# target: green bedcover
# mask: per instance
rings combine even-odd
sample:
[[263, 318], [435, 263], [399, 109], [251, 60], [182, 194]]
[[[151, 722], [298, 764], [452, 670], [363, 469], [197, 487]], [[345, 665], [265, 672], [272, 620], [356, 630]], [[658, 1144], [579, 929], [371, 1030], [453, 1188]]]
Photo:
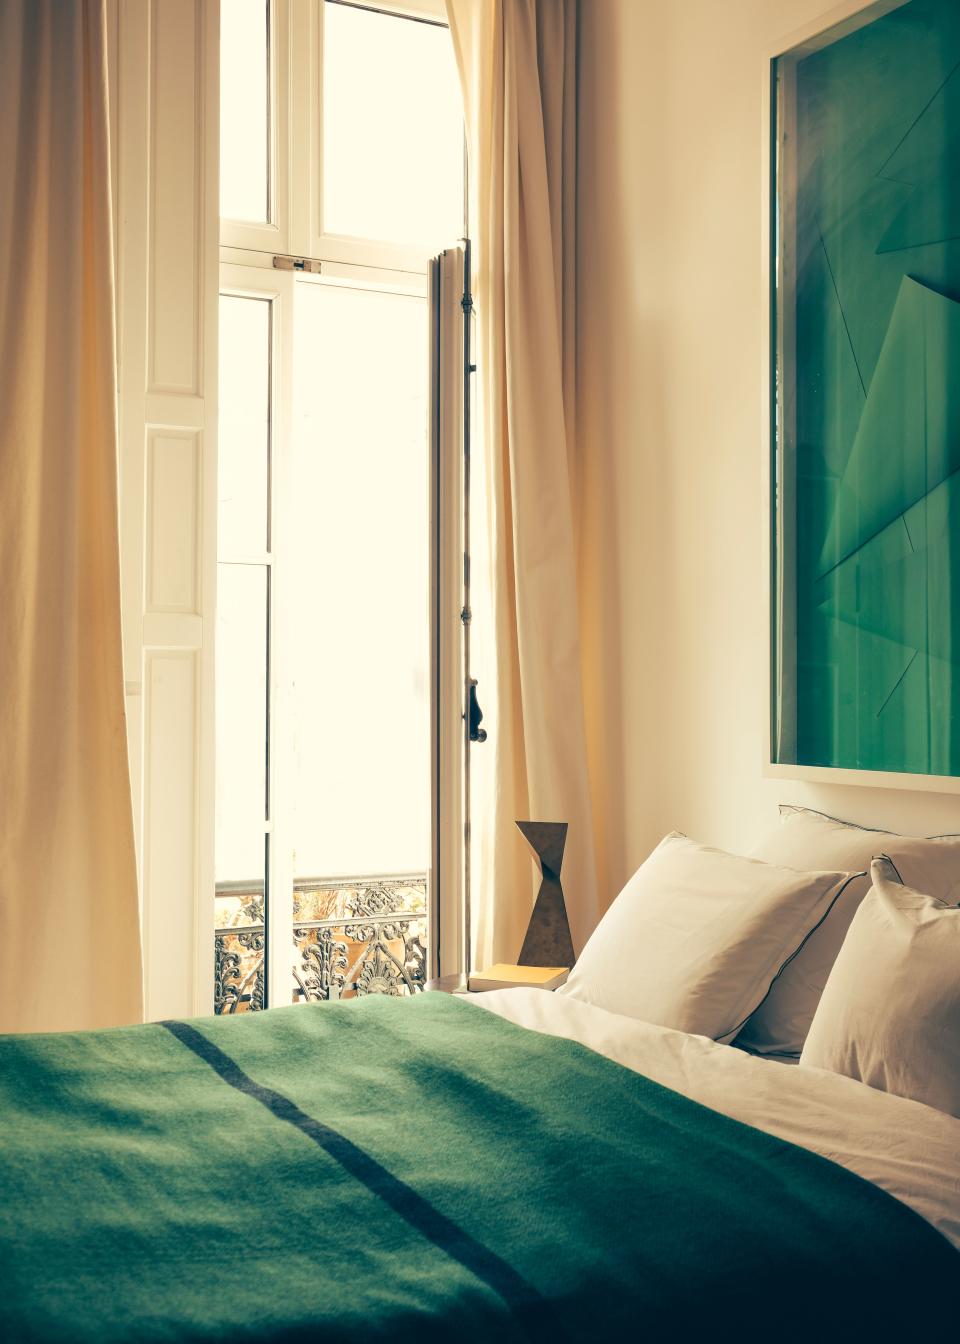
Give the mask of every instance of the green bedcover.
[[825, 1160], [706, 1109], [576, 1044], [525, 1030], [455, 998], [431, 993], [409, 1001], [381, 998], [93, 1033], [1, 1038], [0, 1337], [3, 1341], [396, 1340], [695, 1340], [916, 1338], [948, 1308], [956, 1321], [959, 1255], [924, 1221], [883, 1192]]

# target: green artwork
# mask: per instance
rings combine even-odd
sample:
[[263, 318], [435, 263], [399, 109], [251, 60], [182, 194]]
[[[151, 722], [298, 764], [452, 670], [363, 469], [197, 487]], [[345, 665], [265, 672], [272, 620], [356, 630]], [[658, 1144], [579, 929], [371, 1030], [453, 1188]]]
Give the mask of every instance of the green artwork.
[[960, 0], [911, 0], [897, 7], [877, 6], [857, 28], [843, 27], [775, 61], [775, 394], [774, 758], [783, 763], [960, 776]]

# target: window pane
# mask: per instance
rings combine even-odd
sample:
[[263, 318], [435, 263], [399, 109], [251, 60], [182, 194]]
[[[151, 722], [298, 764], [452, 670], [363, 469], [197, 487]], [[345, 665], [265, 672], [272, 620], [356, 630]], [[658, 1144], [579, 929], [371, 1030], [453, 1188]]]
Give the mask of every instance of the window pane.
[[433, 252], [461, 235], [463, 227], [463, 122], [461, 101], [450, 35], [447, 28], [328, 3], [324, 7], [324, 58], [323, 211], [325, 232], [422, 246]]
[[295, 776], [289, 792], [294, 804], [295, 878], [426, 872], [430, 832], [428, 646], [428, 510], [425, 311], [421, 299], [300, 282], [295, 288], [295, 434], [290, 495], [294, 512], [285, 575], [295, 629], [292, 706], [296, 755]]
[[229, 0], [221, 6], [221, 80], [220, 217], [249, 222], [266, 222], [269, 218], [269, 101], [268, 57], [269, 7], [267, 0]]
[[218, 489], [218, 554], [220, 559], [248, 555], [268, 548], [268, 472], [270, 441], [270, 301], [223, 295], [220, 301], [220, 355]]
[[267, 567], [221, 563], [218, 567], [216, 673], [216, 829], [215, 862], [217, 882], [249, 882], [263, 877], [264, 823], [266, 812]]
[[259, 866], [256, 877], [251, 873], [245, 880], [218, 881], [216, 885], [214, 955], [214, 1012], [231, 1014], [264, 1008], [265, 888], [266, 857], [268, 838], [261, 834]]

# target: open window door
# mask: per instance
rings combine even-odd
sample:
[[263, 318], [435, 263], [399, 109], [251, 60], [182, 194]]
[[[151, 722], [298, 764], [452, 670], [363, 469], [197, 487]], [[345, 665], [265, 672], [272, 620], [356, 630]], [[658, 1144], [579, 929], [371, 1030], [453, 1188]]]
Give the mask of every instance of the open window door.
[[486, 737], [470, 671], [470, 559], [469, 555], [471, 348], [473, 308], [470, 287], [470, 242], [446, 250], [430, 263], [430, 398], [432, 583], [430, 621], [431, 655], [431, 725], [432, 845], [428, 939], [430, 977], [467, 975], [470, 967], [470, 746]]

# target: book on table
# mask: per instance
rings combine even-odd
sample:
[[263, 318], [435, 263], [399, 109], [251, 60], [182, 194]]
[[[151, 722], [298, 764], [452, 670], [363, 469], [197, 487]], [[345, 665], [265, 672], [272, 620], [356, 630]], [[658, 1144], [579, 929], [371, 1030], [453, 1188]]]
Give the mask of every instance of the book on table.
[[469, 991], [482, 991], [518, 987], [529, 987], [550, 990], [556, 989], [565, 982], [569, 973], [569, 967], [548, 967], [515, 965], [499, 963], [479, 971], [472, 972], [469, 977]]

